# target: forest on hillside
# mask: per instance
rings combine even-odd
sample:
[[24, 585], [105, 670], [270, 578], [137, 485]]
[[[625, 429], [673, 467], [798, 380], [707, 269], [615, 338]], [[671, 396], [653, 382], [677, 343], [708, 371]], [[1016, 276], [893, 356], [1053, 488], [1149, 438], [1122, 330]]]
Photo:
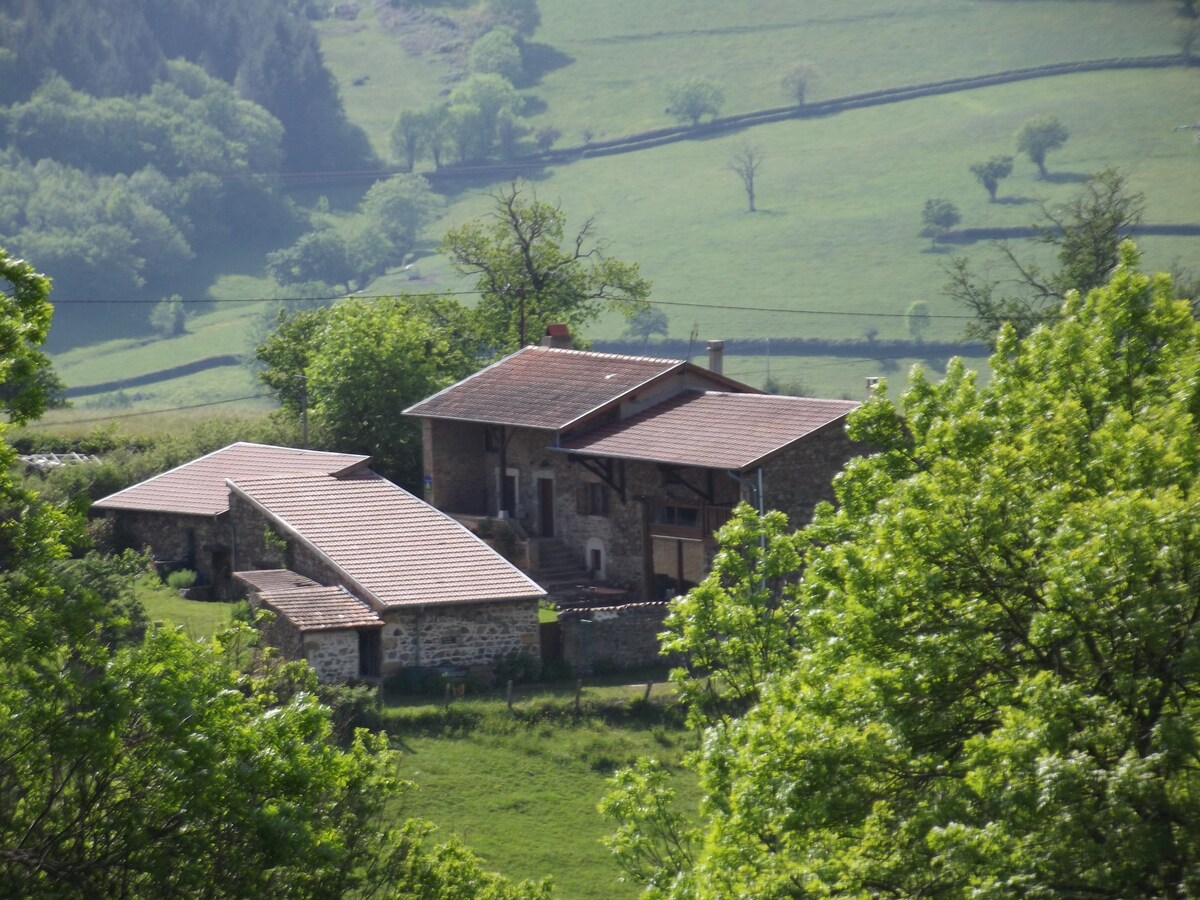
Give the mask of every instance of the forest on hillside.
[[172, 0], [154, 4], [129, 0], [17, 0], [0, 9], [0, 244], [33, 260], [54, 277], [57, 297], [96, 300], [162, 297], [197, 254], [243, 240], [271, 240], [294, 227], [295, 213], [277, 186], [279, 172], [361, 167], [372, 160], [363, 132], [346, 121], [334, 78], [324, 64], [305, 4], [267, 0]]

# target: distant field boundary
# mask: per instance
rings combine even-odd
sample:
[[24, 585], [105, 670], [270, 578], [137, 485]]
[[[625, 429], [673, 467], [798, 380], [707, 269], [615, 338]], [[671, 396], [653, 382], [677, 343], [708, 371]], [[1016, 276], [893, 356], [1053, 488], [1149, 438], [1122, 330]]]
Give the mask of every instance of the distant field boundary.
[[209, 357], [171, 368], [143, 374], [123, 379], [88, 385], [68, 387], [64, 393], [68, 399], [136, 387], [180, 377], [185, 377], [215, 368], [242, 364], [243, 358], [237, 355], [229, 354]]
[[[725, 336], [725, 354], [731, 356], [823, 356], [890, 359], [904, 357], [984, 356], [990, 353], [983, 343], [969, 341], [949, 341], [871, 340], [859, 339], [841, 340], [814, 338], [736, 338]], [[693, 357], [703, 357], [707, 350], [704, 342], [669, 338], [646, 342], [635, 340], [598, 340], [592, 342], [591, 349], [600, 352], [653, 357], [685, 359], [690, 351]]]
[[619, 138], [522, 156], [503, 163], [472, 165], [450, 165], [420, 173], [433, 182], [488, 176], [507, 177], [588, 158], [628, 153], [685, 140], [699, 139], [741, 130], [751, 126], [795, 119], [817, 118], [855, 109], [1027, 80], [1088, 72], [1130, 69], [1165, 68], [1191, 65], [1190, 58], [1180, 54], [1115, 58], [1051, 64], [876, 90], [808, 104], [778, 107], [718, 118], [695, 126], [677, 126], [638, 133]]
[[[916, 342], [900, 340], [835, 340], [816, 338], [727, 338], [727, 352], [731, 355], [764, 356], [827, 356], [861, 358], [893, 358], [899, 356], [929, 357], [986, 355], [987, 351], [983, 344], [968, 342]], [[66, 389], [65, 396], [70, 399], [147, 385], [222, 367], [243, 365], [243, 357], [231, 354], [209, 357], [182, 365], [123, 379], [88, 385], [73, 386]], [[635, 340], [600, 340], [593, 342], [592, 349], [601, 352], [683, 359], [688, 355], [690, 342], [685, 339], [664, 339], [647, 343]], [[693, 355], [703, 354], [706, 346], [700, 342], [690, 346]]]
[[[1038, 231], [1032, 227], [1025, 226], [968, 228], [949, 231], [936, 237], [937, 243], [969, 244], [984, 240], [1028, 239], [1039, 237]], [[1200, 224], [1171, 224], [1167, 225], [1138, 225], [1136, 229], [1129, 232], [1130, 235], [1189, 236], [1200, 236]]]

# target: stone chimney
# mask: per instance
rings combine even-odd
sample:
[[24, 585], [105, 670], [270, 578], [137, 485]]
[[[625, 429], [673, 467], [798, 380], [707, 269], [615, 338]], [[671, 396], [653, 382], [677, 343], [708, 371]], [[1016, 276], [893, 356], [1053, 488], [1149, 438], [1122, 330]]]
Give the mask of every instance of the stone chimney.
[[571, 349], [573, 346], [573, 340], [569, 330], [569, 326], [565, 324], [549, 324], [544, 335], [541, 340], [541, 346], [546, 347], [565, 349]]
[[708, 365], [709, 370], [716, 374], [723, 374], [723, 362], [724, 340], [709, 340], [707, 344], [709, 360]]
[[869, 400], [874, 394], [878, 388], [882, 379], [880, 376], [866, 376], [866, 396]]

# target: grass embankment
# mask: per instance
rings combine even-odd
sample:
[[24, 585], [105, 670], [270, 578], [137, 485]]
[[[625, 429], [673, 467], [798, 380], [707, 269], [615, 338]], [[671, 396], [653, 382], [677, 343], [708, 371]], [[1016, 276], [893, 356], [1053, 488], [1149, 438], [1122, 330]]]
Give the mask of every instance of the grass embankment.
[[401, 774], [415, 785], [396, 805], [397, 815], [424, 817], [438, 824], [443, 833], [456, 833], [483, 855], [490, 866], [515, 879], [552, 875], [561, 897], [602, 900], [637, 897], [639, 887], [619, 882], [620, 870], [600, 840], [614, 829], [595, 810], [612, 772], [644, 755], [658, 758], [676, 772], [681, 804], [694, 807], [699, 797], [693, 777], [679, 763], [692, 738], [682, 726], [679, 710], [669, 704], [670, 686], [655, 685], [649, 704], [642, 699], [645, 685], [589, 684], [584, 688], [581, 711], [575, 712], [574, 684], [521, 689], [510, 713], [502, 698], [458, 700], [449, 705], [390, 704], [385, 707], [386, 726], [405, 753]]
[[[1174, 125], [1195, 120], [1196, 69], [1088, 73], [1028, 81], [747, 129], [737, 134], [578, 162], [547, 171], [534, 182], [541, 197], [562, 205], [575, 224], [594, 214], [610, 255], [639, 263], [668, 314], [672, 337], [725, 337], [728, 373], [758, 385], [768, 374], [763, 357], [738, 358], [737, 337], [784, 336], [908, 338], [905, 311], [915, 299], [928, 302], [935, 317], [927, 340], [950, 339], [963, 329], [962, 312], [940, 293], [948, 251], [919, 236], [924, 200], [943, 196], [959, 206], [963, 227], [1025, 226], [1036, 217], [1039, 198], [1055, 204], [1073, 195], [1084, 177], [1108, 165], [1120, 168], [1147, 198], [1147, 224], [1193, 222], [1200, 167], [1194, 143]], [[799, 61], [811, 61], [821, 73], [809, 99], [1062, 61], [1175, 52], [1179, 22], [1175, 3], [1098, 0], [1081, 7], [1052, 0], [1006, 4], [921, 0], [898, 9], [892, 0], [819, 0], [801, 5], [778, 0], [740, 7], [735, 19], [719, 0], [663, 5], [622, 0], [601, 4], [563, 0], [542, 5], [543, 24], [533, 37], [534, 57], [550, 63], [525, 88], [530, 126], [553, 125], [563, 131], [562, 145], [578, 143], [585, 128], [599, 140], [666, 125], [665, 84], [685, 74], [704, 74], [724, 82], [726, 114], [781, 105], [780, 77]], [[397, 112], [438, 102], [460, 62], [427, 26], [407, 29], [409, 51], [397, 34], [381, 31], [376, 12], [364, 11], [357, 21], [320, 23], [325, 57], [338, 78], [350, 117], [365, 126], [382, 155]], [[68, 384], [96, 383], [118, 372], [133, 374], [246, 346], [259, 323], [255, 304], [232, 305], [195, 318], [192, 337], [123, 353], [63, 355]], [[780, 381], [799, 381], [818, 394], [861, 396], [864, 376], [883, 374], [901, 382], [918, 355], [884, 360], [864, 350], [862, 358], [772, 358], [771, 374]], [[1013, 133], [1024, 119], [1044, 113], [1059, 115], [1072, 134], [1065, 147], [1047, 158], [1052, 178], [1040, 181], [1032, 164], [1021, 158], [993, 204], [968, 171], [971, 164], [1014, 151]], [[448, 195], [444, 215], [423, 236], [419, 284], [397, 274], [380, 279], [367, 293], [466, 287], [432, 251], [446, 229], [488, 212], [487, 184], [463, 184]], [[243, 368], [230, 367], [204, 374], [204, 389], [191, 389], [192, 378], [137, 389], [146, 399], [131, 407], [183, 405], [202, 395], [217, 400], [259, 391]], [[740, 182], [724, 165], [744, 142], [761, 146], [766, 156], [758, 178], [759, 213], [747, 214]], [[1159, 269], [1196, 256], [1197, 238], [1143, 237], [1146, 268]], [[278, 289], [263, 279], [243, 276], [221, 280], [210, 294], [225, 300], [275, 296]], [[352, 208], [357, 186], [337, 181], [296, 194], [304, 204], [326, 193], [335, 212]], [[616, 337], [623, 323], [609, 318], [592, 329], [594, 338]], [[986, 246], [953, 247], [976, 258], [986, 256]], [[1036, 257], [1038, 248], [1019, 241], [1020, 250]]]

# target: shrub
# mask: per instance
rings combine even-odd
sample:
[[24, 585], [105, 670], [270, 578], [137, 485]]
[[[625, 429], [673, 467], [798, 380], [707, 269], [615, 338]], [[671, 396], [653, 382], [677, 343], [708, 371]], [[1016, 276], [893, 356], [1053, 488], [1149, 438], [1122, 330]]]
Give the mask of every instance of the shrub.
[[372, 686], [364, 684], [320, 684], [316, 691], [318, 699], [331, 710], [331, 721], [336, 739], [344, 745], [349, 745], [356, 728], [378, 729], [381, 724], [379, 691]]
[[495, 668], [497, 683], [503, 684], [510, 680], [516, 683], [522, 683], [535, 681], [540, 677], [542, 670], [542, 664], [539, 658], [525, 651], [513, 650], [496, 659]]
[[188, 569], [180, 569], [169, 574], [166, 580], [168, 586], [175, 590], [182, 590], [190, 588], [196, 583], [197, 575], [195, 571]]

